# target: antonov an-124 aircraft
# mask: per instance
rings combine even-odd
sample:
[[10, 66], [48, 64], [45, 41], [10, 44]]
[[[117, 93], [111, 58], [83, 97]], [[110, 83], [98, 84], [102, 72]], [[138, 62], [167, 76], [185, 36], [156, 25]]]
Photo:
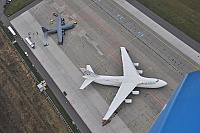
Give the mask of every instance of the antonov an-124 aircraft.
[[110, 118], [115, 111], [131, 92], [133, 93], [131, 94], [139, 94], [139, 91], [133, 91], [135, 87], [150, 88], [159, 88], [167, 85], [168, 84], [164, 81], [156, 78], [148, 78], [140, 76], [139, 74], [142, 73], [142, 70], [136, 70], [135, 66], [137, 66], [140, 64], [138, 63], [133, 63], [130, 58], [125, 48], [126, 47], [121, 47], [121, 52], [123, 67], [123, 76], [109, 76], [99, 75], [95, 74], [90, 65], [86, 65], [86, 68], [80, 68], [81, 70], [84, 74], [83, 78], [85, 78], [85, 80], [81, 86], [80, 89], [82, 90], [92, 82], [95, 82], [104, 85], [119, 86], [119, 89], [110, 106], [107, 112], [102, 121], [104, 124]]

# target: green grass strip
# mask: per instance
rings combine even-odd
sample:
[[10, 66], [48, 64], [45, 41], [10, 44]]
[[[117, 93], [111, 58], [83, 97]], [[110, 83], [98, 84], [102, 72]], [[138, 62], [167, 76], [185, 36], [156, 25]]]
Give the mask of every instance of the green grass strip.
[[47, 89], [46, 91], [49, 96], [58, 109], [65, 119], [71, 128], [74, 132], [75, 133], [79, 133], [75, 125], [73, 123], [72, 125], [72, 120], [66, 112], [60, 103], [50, 89]]
[[192, 1], [184, 0], [138, 0], [138, 2], [139, 2], [148, 8], [168, 22], [173, 25], [180, 30], [193, 39], [200, 43], [200, 35], [199, 37], [200, 29], [200, 7], [199, 9], [200, 4], [200, 0], [190, 0]]
[[35, 0], [12, 0], [10, 3], [5, 5], [4, 15], [5, 14], [7, 16], [11, 16], [12, 15], [23, 8]]

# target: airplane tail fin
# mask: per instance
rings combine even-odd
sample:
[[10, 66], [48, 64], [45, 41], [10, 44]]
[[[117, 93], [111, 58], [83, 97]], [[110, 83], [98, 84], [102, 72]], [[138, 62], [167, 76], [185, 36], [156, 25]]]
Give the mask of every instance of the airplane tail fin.
[[93, 77], [97, 77], [98, 75], [94, 73], [94, 72], [90, 65], [86, 65], [86, 68], [81, 68], [79, 69], [83, 72], [84, 76], [82, 77], [86, 78]]
[[80, 68], [80, 69], [83, 73], [84, 74], [83, 78], [85, 78], [85, 80], [81, 86], [80, 89], [81, 90], [85, 89], [85, 87], [87, 87], [90, 83], [94, 81], [96, 77], [99, 77], [97, 76], [99, 75], [95, 74], [90, 65], [86, 65], [86, 68]]
[[47, 36], [47, 33], [48, 29], [44, 28], [46, 27], [41, 27], [45, 37]]

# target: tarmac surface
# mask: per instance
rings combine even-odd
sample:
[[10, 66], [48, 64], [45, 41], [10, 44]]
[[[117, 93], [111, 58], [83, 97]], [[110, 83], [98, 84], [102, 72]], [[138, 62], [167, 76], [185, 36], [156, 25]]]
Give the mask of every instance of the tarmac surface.
[[[66, 0], [44, 0], [29, 10], [15, 18], [11, 22], [22, 38], [30, 36], [32, 41], [36, 43], [36, 49], [30, 49], [51, 77], [61, 91], [66, 91], [68, 95], [66, 98], [80, 116], [91, 132], [132, 132], [143, 133], [147, 132], [169, 98], [186, 73], [200, 69], [198, 53], [191, 56], [190, 53], [196, 53], [174, 37], [172, 45], [169, 40], [167, 41], [165, 36], [172, 37], [168, 33], [166, 34], [160, 27], [155, 30], [151, 29], [139, 20], [141, 18], [146, 19], [146, 17], [139, 13], [132, 7], [124, 9], [123, 6], [128, 7], [127, 2], [117, 0], [113, 1], [107, 0], [99, 0], [95, 1], [89, 0], [80, 0], [76, 1]], [[95, 73], [105, 75], [122, 75], [122, 68], [120, 52], [120, 46], [125, 46], [133, 62], [140, 62], [138, 69], [144, 70], [143, 76], [148, 77], [155, 77], [165, 80], [168, 84], [166, 87], [158, 89], [145, 89], [135, 88], [141, 91], [139, 96], [130, 95], [127, 97], [133, 99], [133, 104], [122, 104], [119, 108], [119, 112], [112, 119], [110, 123], [103, 127], [101, 125], [101, 121], [106, 112], [118, 89], [118, 87], [104, 86], [93, 83], [87, 87], [87, 89], [83, 91], [78, 90], [83, 81], [82, 74], [78, 68], [83, 67], [87, 64], [91, 65]], [[61, 17], [65, 18], [66, 23], [73, 23], [73, 21], [79, 22], [74, 29], [66, 31], [66, 36], [64, 36], [64, 41], [63, 45], [57, 45], [57, 34], [52, 35], [45, 39], [41, 29], [41, 25], [48, 28], [55, 28], [57, 25], [57, 18], [53, 16], [53, 12], [61, 13]], [[187, 49], [177, 49], [176, 44], [183, 47], [187, 47]], [[148, 21], [154, 28], [155, 23]], [[162, 38], [157, 32], [162, 32]], [[48, 42], [49, 46], [44, 47]], [[139, 19], [135, 16], [139, 14]], [[53, 23], [49, 20], [55, 20]]]

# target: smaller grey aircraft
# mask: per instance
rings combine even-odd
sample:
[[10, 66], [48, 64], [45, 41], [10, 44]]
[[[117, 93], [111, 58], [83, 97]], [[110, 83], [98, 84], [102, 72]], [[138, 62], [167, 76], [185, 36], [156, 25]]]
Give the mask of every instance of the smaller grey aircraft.
[[57, 28], [51, 29], [49, 29], [49, 30], [44, 27], [42, 27], [42, 31], [43, 31], [45, 37], [47, 37], [47, 35], [56, 33], [57, 31], [58, 39], [58, 43], [61, 44], [62, 44], [63, 40], [63, 33], [66, 29], [67, 30], [74, 28], [77, 23], [78, 22], [74, 22], [73, 24], [64, 25], [66, 24], [62, 25], [63, 23], [61, 19], [61, 15], [59, 13], [58, 16]]

